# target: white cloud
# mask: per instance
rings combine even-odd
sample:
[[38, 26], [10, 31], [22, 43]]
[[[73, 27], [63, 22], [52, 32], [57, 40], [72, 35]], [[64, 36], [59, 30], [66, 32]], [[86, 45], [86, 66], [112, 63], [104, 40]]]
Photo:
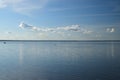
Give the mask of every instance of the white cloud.
[[55, 29], [60, 30], [73, 31], [81, 31], [80, 25], [72, 25], [70, 26], [62, 27], [58, 27]]
[[61, 27], [55, 27], [51, 28], [47, 27], [43, 28], [45, 27], [38, 27], [26, 24], [22, 22], [23, 23], [20, 23], [19, 27], [23, 29], [28, 29], [32, 31], [43, 32], [56, 32], [57, 33], [66, 31], [69, 32], [79, 32], [85, 34], [89, 34], [93, 32], [93, 31], [88, 30], [80, 27], [80, 25], [73, 25]]
[[4, 2], [0, 0], [0, 8], [3, 8], [7, 6], [8, 5], [4, 4]]
[[19, 27], [23, 29], [26, 28], [32, 29], [34, 26], [31, 26], [22, 22], [21, 22], [19, 26]]
[[74, 38], [74, 40], [83, 39], [88, 39], [92, 37], [93, 39], [93, 37], [96, 38], [95, 33], [96, 32], [92, 31], [93, 30], [86, 27], [82, 27], [79, 25], [72, 25], [68, 26], [54, 27], [39, 27], [41, 26], [38, 27], [27, 24], [26, 24], [22, 22], [23, 23], [20, 23], [19, 27], [20, 29], [24, 29], [24, 31], [26, 31], [31, 32], [29, 33], [34, 35], [33, 38], [36, 39], [49, 39], [60, 40], [65, 39], [69, 40], [67, 39], [71, 40], [69, 39], [73, 40]]
[[109, 27], [111, 28], [107, 28], [106, 30], [107, 32], [111, 32], [111, 33], [115, 32], [115, 28]]
[[84, 30], [83, 33], [86, 34], [90, 34], [94, 31], [88, 30]]
[[7, 34], [12, 34], [12, 32], [4, 32]]
[[0, 0], [0, 8], [3, 8], [8, 7], [15, 11], [20, 13], [24, 13], [31, 12], [31, 11], [40, 9], [44, 7], [48, 2], [49, 1], [51, 0]]
[[86, 28], [80, 27], [80, 25], [75, 25], [65, 26], [61, 27], [63, 26], [59, 27], [39, 27], [41, 26], [38, 27], [26, 24], [22, 22], [21, 24], [20, 22], [19, 28], [24, 29], [31, 31], [31, 33], [35, 34], [36, 37], [40, 37], [44, 39], [47, 39], [45, 38], [50, 39], [76, 39], [81, 38], [79, 37], [84, 35], [82, 34], [90, 35], [91, 37], [91, 33], [92, 33], [94, 32]]
[[22, 2], [24, 0], [0, 0], [0, 8], [4, 8], [4, 7], [16, 5]]

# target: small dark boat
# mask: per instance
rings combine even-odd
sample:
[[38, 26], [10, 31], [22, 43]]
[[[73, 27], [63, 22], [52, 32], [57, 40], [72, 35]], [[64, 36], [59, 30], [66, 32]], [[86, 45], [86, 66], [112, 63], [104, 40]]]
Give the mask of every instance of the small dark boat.
[[2, 42], [5, 44], [6, 44], [6, 42]]

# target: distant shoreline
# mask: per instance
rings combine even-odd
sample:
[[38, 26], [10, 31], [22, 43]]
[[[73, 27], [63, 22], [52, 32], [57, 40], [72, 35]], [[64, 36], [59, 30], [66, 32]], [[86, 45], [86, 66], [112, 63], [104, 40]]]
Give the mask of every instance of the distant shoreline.
[[120, 42], [120, 40], [0, 40], [0, 42]]

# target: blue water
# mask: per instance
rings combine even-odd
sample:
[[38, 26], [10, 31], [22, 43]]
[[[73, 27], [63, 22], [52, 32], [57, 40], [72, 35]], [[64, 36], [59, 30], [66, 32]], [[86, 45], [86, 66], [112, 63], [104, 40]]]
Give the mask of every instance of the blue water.
[[5, 45], [3, 42], [0, 42], [0, 80], [120, 80], [120, 42], [13, 42], [15, 41], [11, 42], [7, 41]]

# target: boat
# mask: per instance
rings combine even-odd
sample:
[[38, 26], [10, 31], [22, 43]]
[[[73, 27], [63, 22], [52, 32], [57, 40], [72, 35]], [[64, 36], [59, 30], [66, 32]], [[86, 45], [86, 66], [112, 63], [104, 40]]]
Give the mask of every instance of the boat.
[[6, 42], [2, 42], [5, 44], [6, 44]]

